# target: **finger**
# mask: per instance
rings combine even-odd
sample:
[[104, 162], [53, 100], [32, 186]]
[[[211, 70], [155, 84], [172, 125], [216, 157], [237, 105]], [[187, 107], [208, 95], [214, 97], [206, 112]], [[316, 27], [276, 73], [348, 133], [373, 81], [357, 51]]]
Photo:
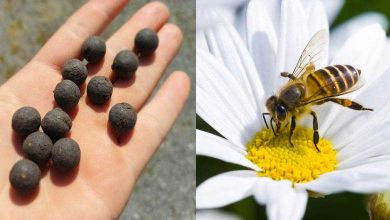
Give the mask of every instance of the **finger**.
[[166, 81], [156, 95], [138, 114], [138, 118], [134, 132], [127, 137], [123, 138], [130, 138], [126, 147], [120, 148], [128, 163], [130, 169], [138, 176], [144, 167], [166, 136], [182, 109], [188, 97], [190, 89], [190, 81], [187, 75], [182, 72], [175, 72]]
[[147, 4], [140, 9], [132, 18], [119, 29], [108, 39], [107, 44], [114, 56], [116, 53], [125, 48], [132, 49], [133, 47], [135, 35], [136, 35], [138, 31], [144, 28], [150, 28], [157, 31], [166, 23], [170, 15], [169, 10], [166, 5], [160, 2], [153, 2]]
[[114, 83], [115, 91], [113, 98], [113, 102], [117, 102], [121, 100], [129, 103], [134, 106], [137, 110], [141, 108], [144, 103], [150, 95], [169, 64], [177, 54], [182, 42], [182, 35], [181, 31], [177, 26], [170, 24], [166, 24], [158, 33], [160, 42], [159, 46], [154, 55], [154, 60], [149, 65], [140, 65], [133, 80], [119, 80]]
[[48, 41], [35, 57], [35, 59], [51, 66], [58, 68], [68, 59], [76, 57], [79, 57], [81, 46], [85, 39], [89, 36], [99, 34], [119, 13], [127, 3], [127, 0], [90, 0], [71, 16], [66, 22]]
[[113, 62], [115, 55], [121, 50], [128, 49], [132, 49], [134, 41], [135, 36], [140, 29], [145, 28], [150, 28], [157, 31], [166, 23], [169, 17], [169, 11], [167, 7], [163, 4], [159, 2], [152, 2], [144, 6], [134, 14], [130, 20], [126, 23], [107, 40], [107, 53], [104, 60], [103, 64], [100, 66], [90, 66], [89, 71], [91, 75], [102, 75], [108, 77], [111, 75], [111, 66]]

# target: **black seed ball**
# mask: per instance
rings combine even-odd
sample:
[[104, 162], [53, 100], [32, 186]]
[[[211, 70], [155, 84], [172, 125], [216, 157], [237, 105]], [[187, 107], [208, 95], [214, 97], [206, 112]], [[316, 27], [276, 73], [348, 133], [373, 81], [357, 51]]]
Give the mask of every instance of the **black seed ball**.
[[69, 110], [71, 109], [78, 104], [81, 94], [79, 87], [73, 82], [70, 80], [64, 80], [57, 84], [55, 88], [54, 93], [54, 97], [58, 106], [59, 106], [65, 110]]
[[110, 109], [109, 114], [109, 121], [113, 129], [117, 134], [121, 134], [126, 133], [133, 129], [136, 123], [137, 118], [137, 114], [135, 110], [132, 106], [127, 103], [120, 103], [116, 104]]
[[67, 61], [66, 61], [62, 68], [62, 73], [63, 79], [71, 80], [79, 86], [82, 84], [83, 84], [87, 77], [88, 71], [86, 65], [81, 61], [77, 59], [71, 59]]
[[62, 172], [64, 172], [69, 171], [73, 169], [79, 164], [80, 158], [80, 149], [78, 144], [73, 140], [69, 138], [62, 138], [57, 141], [54, 145], [52, 151], [52, 156], [53, 166], [58, 170]]
[[21, 135], [27, 135], [33, 132], [38, 130], [41, 123], [41, 117], [39, 113], [35, 108], [31, 107], [23, 107], [19, 109], [13, 114], [12, 121], [12, 127], [15, 132]]
[[121, 50], [115, 57], [114, 61], [112, 65], [112, 69], [118, 78], [128, 79], [132, 77], [135, 73], [138, 67], [138, 58], [132, 51], [128, 50]]
[[26, 159], [22, 159], [15, 163], [10, 172], [9, 179], [10, 182], [13, 188], [20, 193], [25, 194], [32, 192], [39, 184], [40, 179], [41, 175], [41, 172], [37, 164], [36, 164], [30, 160]]
[[44, 164], [50, 156], [53, 145], [52, 141], [49, 136], [48, 137], [45, 133], [38, 131], [28, 135], [23, 144], [23, 151], [27, 157], [28, 158], [38, 164]]
[[90, 63], [95, 64], [99, 62], [104, 56], [106, 52], [106, 48], [105, 41], [99, 37], [97, 36], [92, 36], [88, 38], [87, 38], [85, 42], [83, 43], [82, 48], [82, 56]]
[[140, 53], [142, 55], [140, 56], [145, 56], [149, 55], [155, 51], [158, 46], [159, 40], [157, 34], [152, 30], [148, 28], [145, 28], [138, 32], [135, 38], [135, 45], [136, 51]]
[[59, 108], [55, 108], [47, 113], [42, 120], [42, 128], [45, 133], [50, 137], [55, 140], [61, 138], [70, 130], [72, 126], [72, 122], [68, 114], [61, 109]]
[[87, 94], [92, 103], [100, 105], [108, 101], [111, 97], [113, 90], [113, 86], [111, 82], [107, 77], [101, 76], [94, 76], [89, 82], [87, 86]]

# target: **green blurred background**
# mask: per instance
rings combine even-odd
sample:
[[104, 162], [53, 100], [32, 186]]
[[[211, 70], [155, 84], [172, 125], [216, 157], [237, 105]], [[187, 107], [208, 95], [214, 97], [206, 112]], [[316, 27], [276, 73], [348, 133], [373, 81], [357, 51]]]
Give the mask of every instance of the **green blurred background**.
[[[307, 209], [304, 218], [306, 220], [365, 220], [369, 218], [366, 208], [366, 204], [367, 196], [358, 194], [346, 193], [328, 195], [323, 198], [310, 198], [308, 202]], [[386, 16], [390, 24], [390, 0], [347, 0], [331, 26], [331, 30], [346, 21], [354, 17], [367, 12], [379, 12]], [[196, 174], [197, 182], [197, 186], [208, 178], [224, 172], [235, 170], [246, 169], [242, 167], [223, 162], [209, 157], [197, 156], [196, 160], [197, 168]], [[248, 220], [257, 219], [266, 219], [265, 207], [258, 204], [250, 197], [223, 208], [222, 210], [239, 215], [243, 219]], [[218, 135], [219, 134], [197, 115], [196, 124], [197, 129], [204, 130]], [[326, 1], [334, 1], [332, 0], [323, 0]]]

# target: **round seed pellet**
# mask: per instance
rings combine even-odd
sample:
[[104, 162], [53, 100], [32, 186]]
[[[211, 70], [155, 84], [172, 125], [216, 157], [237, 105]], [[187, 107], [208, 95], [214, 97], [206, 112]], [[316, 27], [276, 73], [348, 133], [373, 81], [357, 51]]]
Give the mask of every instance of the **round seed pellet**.
[[132, 51], [128, 50], [121, 50], [115, 57], [113, 63], [111, 67], [115, 74], [118, 78], [127, 79], [131, 78], [135, 73], [138, 67], [139, 61], [138, 62], [138, 57]]
[[20, 193], [25, 194], [29, 193], [35, 190], [39, 184], [40, 179], [41, 175], [41, 172], [37, 164], [36, 165], [33, 161], [26, 159], [22, 159], [15, 163], [10, 172], [9, 179], [10, 183], [14, 189]]
[[158, 36], [155, 31], [152, 30], [152, 29], [147, 28], [140, 30], [136, 35], [134, 44], [137, 52], [138, 52], [143, 56], [147, 56], [151, 54], [157, 49], [159, 42]]
[[61, 109], [59, 108], [55, 108], [47, 113], [42, 120], [42, 128], [43, 130], [50, 138], [55, 140], [61, 138], [70, 130], [72, 126], [72, 122], [68, 114]]
[[78, 144], [73, 140], [69, 138], [62, 138], [57, 141], [54, 145], [52, 151], [52, 159], [54, 168], [58, 170], [58, 171], [65, 172], [72, 170], [79, 164], [80, 160], [80, 148]]
[[53, 145], [52, 141], [49, 136], [42, 132], [38, 131], [28, 135], [23, 143], [23, 152], [25, 153], [26, 157], [38, 164], [43, 164], [49, 159]]
[[119, 103], [117, 104], [116, 104], [110, 109], [109, 114], [109, 122], [111, 126], [115, 133], [119, 134], [123, 134], [128, 132], [133, 129], [136, 123], [137, 118], [137, 114], [135, 110], [130, 104], [126, 103]]
[[89, 62], [87, 63], [95, 64], [99, 62], [105, 55], [106, 51], [106, 47], [105, 42], [104, 40], [97, 36], [92, 36], [88, 38], [87, 38], [85, 42], [83, 43], [82, 48], [82, 56]]
[[98, 105], [103, 104], [109, 100], [110, 99], [113, 92], [113, 86], [111, 82], [107, 77], [101, 76], [94, 76], [89, 82], [87, 86], [87, 94], [91, 102]]
[[72, 81], [79, 86], [84, 83], [87, 77], [88, 71], [86, 65], [81, 61], [77, 59], [71, 59], [67, 61], [66, 61], [62, 68], [62, 73], [63, 79], [71, 80]]
[[54, 97], [58, 106], [65, 110], [69, 110], [76, 106], [78, 103], [81, 96], [81, 93], [79, 88], [73, 81], [69, 80], [64, 80], [62, 81], [56, 85], [54, 92]]
[[13, 114], [12, 121], [12, 127], [15, 132], [21, 135], [27, 135], [33, 132], [38, 130], [41, 123], [41, 117], [39, 113], [35, 108], [26, 106], [28, 107], [23, 107], [19, 109]]

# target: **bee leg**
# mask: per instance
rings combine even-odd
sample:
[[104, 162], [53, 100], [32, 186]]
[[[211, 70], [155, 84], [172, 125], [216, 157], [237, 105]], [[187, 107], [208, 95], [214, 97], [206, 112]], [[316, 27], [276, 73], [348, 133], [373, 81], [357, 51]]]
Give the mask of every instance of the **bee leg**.
[[360, 104], [348, 99], [335, 98], [331, 98], [327, 101], [331, 101], [338, 104], [342, 105], [342, 106], [350, 108], [354, 110], [364, 110], [373, 111], [373, 109], [364, 107]]
[[313, 116], [313, 131], [314, 129], [313, 136], [313, 141], [316, 148], [319, 153], [320, 151], [317, 145], [319, 141], [318, 124], [318, 122], [316, 114], [314, 111], [311, 111], [311, 115]]
[[263, 119], [265, 123], [267, 129], [269, 129], [269, 127], [265, 117], [265, 115], [269, 115], [271, 113], [262, 113]]
[[293, 148], [293, 146], [294, 146], [292, 142], [292, 136], [294, 132], [296, 125], [296, 117], [294, 116], [292, 116], [291, 120], [290, 133], [289, 138], [289, 142]]
[[273, 118], [271, 118], [270, 122], [272, 130], [274, 134], [274, 136], [278, 136], [277, 135], [274, 128], [273, 123], [273, 121], [274, 123]]

